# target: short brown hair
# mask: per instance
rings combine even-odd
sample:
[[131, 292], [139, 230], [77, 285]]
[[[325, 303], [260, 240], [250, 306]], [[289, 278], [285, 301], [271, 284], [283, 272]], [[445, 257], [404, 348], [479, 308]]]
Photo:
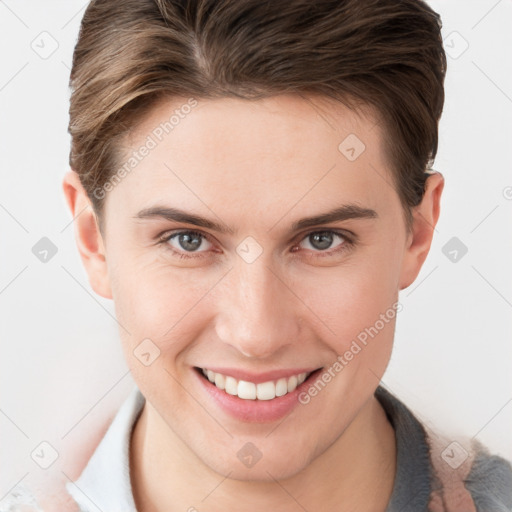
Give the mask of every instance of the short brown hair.
[[446, 56], [442, 45], [440, 17], [424, 1], [417, 0], [93, 0], [85, 11], [74, 53], [70, 80], [71, 94], [69, 132], [72, 138], [70, 165], [78, 173], [97, 214], [101, 213], [103, 199], [93, 192], [105, 183], [119, 166], [119, 147], [124, 137], [161, 97], [186, 97], [203, 98], [234, 97], [254, 99], [285, 93], [318, 94], [331, 97], [354, 109], [360, 104], [372, 106], [382, 122], [386, 152], [408, 223], [411, 218], [410, 209], [422, 200], [428, 170], [437, 154], [439, 120], [443, 109]]

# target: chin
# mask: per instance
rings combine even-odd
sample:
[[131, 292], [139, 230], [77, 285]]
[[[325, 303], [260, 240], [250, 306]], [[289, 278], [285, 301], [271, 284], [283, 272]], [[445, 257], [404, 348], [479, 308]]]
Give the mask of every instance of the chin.
[[264, 451], [259, 451], [254, 444], [248, 442], [242, 445], [241, 449], [234, 453], [234, 457], [228, 457], [221, 460], [211, 460], [212, 454], [202, 458], [204, 464], [221, 476], [225, 477], [229, 475], [229, 479], [247, 482], [251, 481], [258, 482], [270, 482], [276, 480], [284, 480], [292, 477], [296, 475], [306, 468], [311, 461], [312, 457], [306, 458], [304, 452], [300, 453], [298, 450], [292, 454], [277, 450], [274, 450], [270, 447], [266, 448], [273, 453], [266, 456]]

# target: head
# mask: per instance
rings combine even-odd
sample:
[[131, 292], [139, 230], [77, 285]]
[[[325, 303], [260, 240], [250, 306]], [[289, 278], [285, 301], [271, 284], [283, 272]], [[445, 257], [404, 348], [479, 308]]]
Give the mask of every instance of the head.
[[[76, 242], [95, 293], [114, 301], [126, 361], [150, 408], [191, 453], [213, 470], [241, 479], [283, 478], [297, 473], [332, 445], [360, 416], [383, 375], [391, 354], [400, 291], [413, 283], [428, 253], [438, 215], [444, 178], [430, 169], [436, 155], [446, 62], [441, 40], [439, 16], [418, 0], [272, 1], [99, 0], [91, 2], [84, 15], [71, 69], [71, 170], [64, 179], [64, 190], [75, 219]], [[228, 369], [256, 376], [290, 369], [321, 370], [303, 384], [300, 402], [271, 434], [277, 420], [262, 421], [249, 412], [234, 416], [207, 398], [198, 368]], [[263, 454], [261, 463], [248, 469], [236, 454], [250, 442]], [[315, 381], [327, 373], [332, 375], [313, 391]]]

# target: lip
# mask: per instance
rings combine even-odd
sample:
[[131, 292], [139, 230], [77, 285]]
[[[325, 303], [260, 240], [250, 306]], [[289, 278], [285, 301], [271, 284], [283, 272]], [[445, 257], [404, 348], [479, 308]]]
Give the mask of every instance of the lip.
[[[307, 379], [293, 391], [271, 400], [247, 400], [231, 395], [220, 389], [206, 379], [199, 368], [192, 368], [193, 372], [199, 381], [201, 387], [219, 408], [231, 417], [241, 421], [253, 423], [265, 423], [274, 422], [291, 413], [296, 406], [300, 404], [298, 396], [322, 370], [322, 368], [313, 371]], [[287, 370], [261, 373], [256, 375], [233, 369], [217, 369], [206, 367], [215, 372], [256, 383], [264, 382], [275, 379], [268, 376], [277, 375], [285, 378]], [[298, 371], [294, 368], [288, 376], [311, 371], [306, 369]]]
[[256, 384], [271, 381], [275, 381], [281, 378], [286, 378], [303, 373], [309, 373], [314, 371], [319, 367], [307, 368], [300, 368], [276, 370], [259, 373], [248, 372], [234, 368], [224, 368], [207, 366], [203, 368], [213, 371], [213, 372], [222, 374], [226, 376], [230, 376], [238, 380], [242, 380]]

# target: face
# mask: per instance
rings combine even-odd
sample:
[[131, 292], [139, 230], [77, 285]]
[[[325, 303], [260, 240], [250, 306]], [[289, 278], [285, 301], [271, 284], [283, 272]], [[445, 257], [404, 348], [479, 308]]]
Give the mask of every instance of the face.
[[[377, 386], [390, 358], [399, 290], [409, 274], [419, 271], [407, 258], [411, 240], [405, 228], [404, 213], [384, 153], [381, 128], [370, 115], [358, 115], [331, 100], [283, 95], [253, 102], [236, 99], [200, 100], [186, 109], [187, 99], [161, 102], [125, 141], [121, 165], [137, 155], [129, 173], [110, 187], [105, 199], [103, 236], [109, 293], [114, 301], [126, 360], [153, 416], [200, 461], [218, 473], [240, 479], [286, 478], [306, 467], [331, 446], [358, 417]], [[161, 129], [175, 111], [180, 111], [171, 129]], [[251, 467], [251, 460], [261, 456], [259, 463]]]

